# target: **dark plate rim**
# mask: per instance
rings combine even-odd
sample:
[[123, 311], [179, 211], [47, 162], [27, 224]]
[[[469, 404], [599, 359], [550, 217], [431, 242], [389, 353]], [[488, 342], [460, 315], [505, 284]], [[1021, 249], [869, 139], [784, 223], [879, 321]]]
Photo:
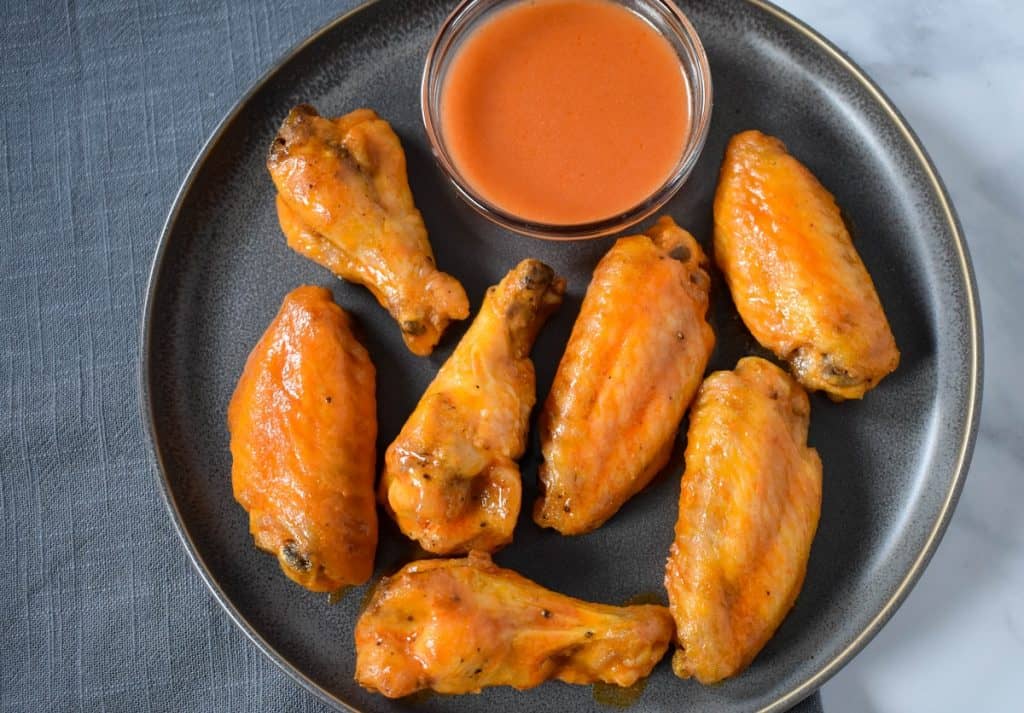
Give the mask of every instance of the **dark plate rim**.
[[[814, 674], [761, 709], [759, 713], [773, 713], [787, 710], [821, 687], [875, 636], [903, 602], [930, 561], [948, 525], [965, 482], [979, 426], [983, 371], [982, 330], [978, 293], [973, 268], [961, 226], [946, 189], [931, 160], [914, 131], [876, 83], [840, 49], [808, 25], [767, 0], [743, 0], [794, 29], [840, 64], [872, 97], [910, 145], [941, 206], [952, 236], [967, 301], [967, 318], [970, 334], [966, 416], [951, 483], [938, 515], [914, 561], [889, 599], [859, 634], [831, 659], [822, 663]], [[262, 652], [305, 689], [336, 709], [360, 712], [313, 681], [265, 640], [229, 599], [211, 573], [185, 525], [173, 495], [156, 426], [155, 410], [150, 385], [155, 300], [170, 238], [187, 194], [218, 142], [253, 96], [298, 54], [343, 23], [385, 0], [369, 0], [333, 19], [288, 50], [238, 100], [216, 126], [192, 164], [177, 193], [164, 224], [149, 273], [140, 332], [140, 357], [137, 375], [140, 410], [156, 463], [162, 498], [193, 566], [230, 619]]]

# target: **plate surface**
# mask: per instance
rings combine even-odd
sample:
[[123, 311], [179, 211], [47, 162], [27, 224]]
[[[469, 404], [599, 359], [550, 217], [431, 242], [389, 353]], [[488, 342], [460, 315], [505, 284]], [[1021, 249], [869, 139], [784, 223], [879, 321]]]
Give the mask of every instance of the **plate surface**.
[[[372, 106], [391, 122], [405, 144], [413, 193], [427, 223], [439, 266], [464, 282], [475, 313], [485, 289], [525, 256], [540, 257], [568, 279], [570, 294], [534, 348], [539, 400], [544, 399], [594, 265], [614, 239], [556, 244], [512, 235], [488, 225], [456, 197], [431, 159], [419, 116], [418, 84], [431, 37], [454, 2], [381, 0], [338, 19], [293, 52], [246, 96], [215, 133], [194, 166], [169, 217], [152, 270], [143, 337], [142, 393], [169, 506], [192, 560], [228, 613], [259, 646], [307, 687], [339, 707], [388, 712], [410, 706], [367, 693], [354, 684], [353, 628], [365, 589], [350, 591], [337, 606], [288, 582], [272, 557], [255, 551], [247, 530], [247, 516], [232, 498], [225, 409], [247, 355], [289, 291], [304, 282], [329, 286], [340, 304], [355, 315], [378, 371], [381, 455], [466, 327], [453, 327], [430, 359], [412, 356], [403, 345], [396, 327], [365, 289], [344, 283], [287, 248], [277, 224], [264, 155], [278, 125], [292, 105], [308, 100], [327, 116]], [[783, 710], [810, 693], [866, 643], [902, 600], [935, 548], [962, 485], [977, 423], [981, 354], [975, 290], [965, 247], [943, 189], [909, 129], [873, 85], [829, 44], [774, 7], [750, 0], [680, 1], [703, 39], [713, 69], [715, 113], [704, 155], [686, 186], [665, 210], [709, 248], [712, 198], [725, 143], [735, 132], [752, 127], [780, 137], [836, 196], [888, 314], [903, 358], [899, 369], [861, 402], [838, 404], [813, 396], [810, 441], [824, 460], [824, 506], [804, 588], [793, 611], [747, 672], [717, 687], [675, 679], [665, 658], [633, 707], [645, 711]], [[618, 604], [640, 593], [664, 596], [661, 580], [675, 518], [684, 434], [667, 469], [598, 532], [572, 539], [538, 529], [527, 516], [536, 493], [537, 446], [535, 433], [522, 464], [525, 503], [514, 543], [495, 559], [554, 590], [592, 600]], [[597, 707], [590, 688], [551, 683], [526, 692], [492, 688], [479, 696], [416, 698], [421, 709], [566, 711]], [[719, 340], [710, 368], [729, 369], [745, 353], [759, 353], [716, 275], [711, 316]], [[376, 574], [394, 570], [414, 551], [384, 516]]]

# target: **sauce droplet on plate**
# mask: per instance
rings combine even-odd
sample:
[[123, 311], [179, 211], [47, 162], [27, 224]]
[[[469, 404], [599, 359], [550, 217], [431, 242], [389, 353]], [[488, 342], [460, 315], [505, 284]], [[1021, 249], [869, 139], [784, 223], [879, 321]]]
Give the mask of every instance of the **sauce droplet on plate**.
[[593, 684], [592, 691], [594, 700], [600, 704], [620, 708], [626, 708], [632, 706], [641, 696], [647, 684], [647, 678], [641, 678], [631, 686], [623, 687], [601, 682]]
[[667, 596], [663, 593], [652, 591], [644, 591], [636, 594], [628, 598], [624, 603], [626, 606], [647, 604], [660, 605], [664, 606], [667, 605]]

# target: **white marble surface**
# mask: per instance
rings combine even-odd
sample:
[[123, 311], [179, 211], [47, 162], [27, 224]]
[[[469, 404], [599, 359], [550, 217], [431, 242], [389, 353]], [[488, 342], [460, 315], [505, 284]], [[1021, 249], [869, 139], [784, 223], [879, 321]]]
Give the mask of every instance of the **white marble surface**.
[[983, 316], [986, 378], [981, 428], [970, 473], [952, 523], [932, 562], [904, 605], [869, 646], [822, 689], [826, 713], [934, 713], [969, 711], [1004, 713], [1024, 711], [1024, 382], [1014, 367], [1024, 350], [1024, 36], [1024, 3], [1019, 0], [780, 0], [780, 5], [830, 38], [870, 74], [904, 114], [919, 135], [947, 185], [965, 229], [979, 285]]

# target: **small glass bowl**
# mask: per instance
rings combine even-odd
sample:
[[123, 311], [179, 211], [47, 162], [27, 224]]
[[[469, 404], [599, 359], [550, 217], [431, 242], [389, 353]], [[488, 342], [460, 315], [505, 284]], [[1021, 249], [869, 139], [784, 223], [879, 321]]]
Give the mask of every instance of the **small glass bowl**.
[[496, 11], [522, 0], [463, 0], [443, 23], [427, 55], [421, 86], [421, 107], [423, 121], [435, 158], [462, 198], [483, 216], [500, 226], [528, 236], [554, 240], [570, 240], [599, 237], [620, 231], [646, 218], [664, 206], [684, 184], [692, 171], [705, 144], [712, 112], [712, 87], [709, 63], [702, 44], [695, 30], [683, 13], [671, 0], [613, 0], [641, 17], [667, 39], [676, 51], [687, 80], [690, 104], [690, 130], [678, 163], [664, 183], [638, 205], [614, 216], [591, 222], [574, 224], [550, 224], [531, 221], [507, 212], [483, 198], [459, 172], [446, 147], [441, 129], [440, 110], [441, 95], [447, 71], [461, 42]]

